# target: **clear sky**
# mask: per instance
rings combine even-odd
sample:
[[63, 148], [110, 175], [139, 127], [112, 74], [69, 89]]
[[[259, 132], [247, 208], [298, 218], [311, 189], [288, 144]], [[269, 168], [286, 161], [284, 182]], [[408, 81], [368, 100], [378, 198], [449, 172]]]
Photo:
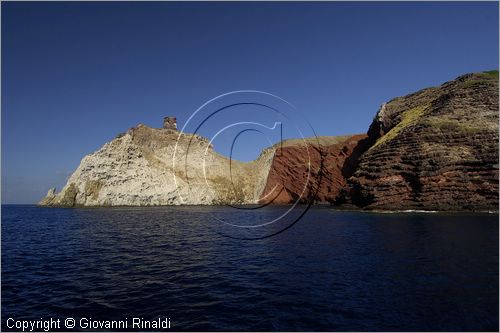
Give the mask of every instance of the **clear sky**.
[[[35, 203], [52, 187], [61, 187], [83, 156], [96, 150], [119, 133], [140, 123], [160, 128], [163, 115], [176, 115], [181, 127], [192, 112], [208, 100], [225, 92], [242, 89], [256, 89], [276, 94], [294, 104], [319, 135], [336, 135], [365, 132], [379, 106], [392, 98], [453, 79], [464, 73], [498, 68], [498, 2], [342, 3], [338, 2], [292, 3], [234, 2], [202, 3], [130, 2], [118, 3], [2, 2], [2, 135], [2, 203]], [[248, 160], [258, 155], [258, 149], [240, 149], [239, 159]], [[266, 142], [253, 141], [259, 150]]]

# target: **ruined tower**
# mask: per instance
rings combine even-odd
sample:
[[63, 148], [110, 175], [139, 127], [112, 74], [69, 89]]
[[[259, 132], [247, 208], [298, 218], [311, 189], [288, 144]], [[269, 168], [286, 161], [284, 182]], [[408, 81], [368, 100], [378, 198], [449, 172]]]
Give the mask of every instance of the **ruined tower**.
[[170, 129], [177, 130], [177, 126], [176, 117], [171, 117], [167, 116], [169, 117], [164, 117], [163, 124], [163, 128], [166, 129]]

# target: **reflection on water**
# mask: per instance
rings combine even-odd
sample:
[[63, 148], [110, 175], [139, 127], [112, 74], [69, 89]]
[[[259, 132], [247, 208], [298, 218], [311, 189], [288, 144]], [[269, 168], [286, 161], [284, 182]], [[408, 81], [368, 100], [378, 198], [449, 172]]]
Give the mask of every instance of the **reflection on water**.
[[91, 209], [56, 209], [27, 206], [2, 206], [2, 329], [8, 317], [31, 319], [43, 317], [66, 317], [117, 320], [127, 317], [171, 317], [173, 330], [340, 330], [344, 331], [383, 330], [498, 330], [498, 214], [375, 214], [337, 211], [324, 207], [314, 207], [292, 228], [278, 236], [257, 241], [243, 241], [220, 236], [221, 226], [213, 216], [239, 223], [255, 223], [282, 214], [286, 207], [268, 207], [255, 211], [244, 211], [221, 207], [182, 207]]

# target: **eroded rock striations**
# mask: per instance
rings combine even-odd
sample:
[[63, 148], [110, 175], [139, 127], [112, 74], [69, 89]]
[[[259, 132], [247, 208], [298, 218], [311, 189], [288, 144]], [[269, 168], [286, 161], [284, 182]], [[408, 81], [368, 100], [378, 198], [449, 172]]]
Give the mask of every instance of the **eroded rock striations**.
[[437, 87], [425, 89], [413, 94], [396, 98], [383, 105], [376, 115], [368, 131], [370, 147], [361, 157], [355, 172], [348, 182], [348, 186], [345, 191], [346, 199], [358, 206], [371, 209], [403, 210], [408, 209], [437, 210], [498, 210], [498, 144], [499, 136], [498, 71], [492, 71], [465, 75]]
[[498, 210], [498, 141], [499, 137], [498, 70], [464, 75], [439, 87], [427, 88], [416, 93], [394, 99], [382, 105], [366, 134], [346, 136], [287, 140], [264, 150], [257, 160], [248, 163], [233, 161], [215, 152], [207, 139], [197, 135], [179, 133], [175, 117], [166, 117], [162, 129], [140, 125], [118, 136], [96, 152], [85, 157], [59, 194], [53, 188], [39, 204], [46, 206], [108, 206], [127, 205], [132, 206], [198, 204], [286, 204], [306, 202], [344, 204], [365, 209], [404, 210], [411, 209], [434, 210]]
[[260, 203], [288, 204], [297, 202], [302, 203], [307, 203], [311, 201], [315, 203], [335, 203], [338, 199], [340, 190], [346, 185], [346, 180], [352, 173], [355, 166], [355, 158], [367, 135], [361, 134], [349, 136], [309, 138], [305, 140], [287, 140], [280, 144], [274, 145], [275, 153], [265, 188], [260, 199]]

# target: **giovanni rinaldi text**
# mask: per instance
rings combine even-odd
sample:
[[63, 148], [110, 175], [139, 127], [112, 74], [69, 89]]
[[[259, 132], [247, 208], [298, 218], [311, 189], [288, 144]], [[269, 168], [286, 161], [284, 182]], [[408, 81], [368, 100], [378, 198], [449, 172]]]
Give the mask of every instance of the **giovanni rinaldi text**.
[[169, 317], [161, 317], [151, 320], [145, 319], [141, 317], [134, 317], [120, 320], [99, 320], [91, 318], [72, 318], [58, 319], [50, 318], [46, 319], [42, 318], [31, 320], [16, 320], [13, 318], [9, 318], [6, 320], [6, 324], [9, 329], [15, 329], [19, 331], [28, 332], [43, 331], [47, 332], [52, 330], [71, 329], [135, 329], [139, 330], [150, 329], [169, 329], [171, 326], [171, 321]]

